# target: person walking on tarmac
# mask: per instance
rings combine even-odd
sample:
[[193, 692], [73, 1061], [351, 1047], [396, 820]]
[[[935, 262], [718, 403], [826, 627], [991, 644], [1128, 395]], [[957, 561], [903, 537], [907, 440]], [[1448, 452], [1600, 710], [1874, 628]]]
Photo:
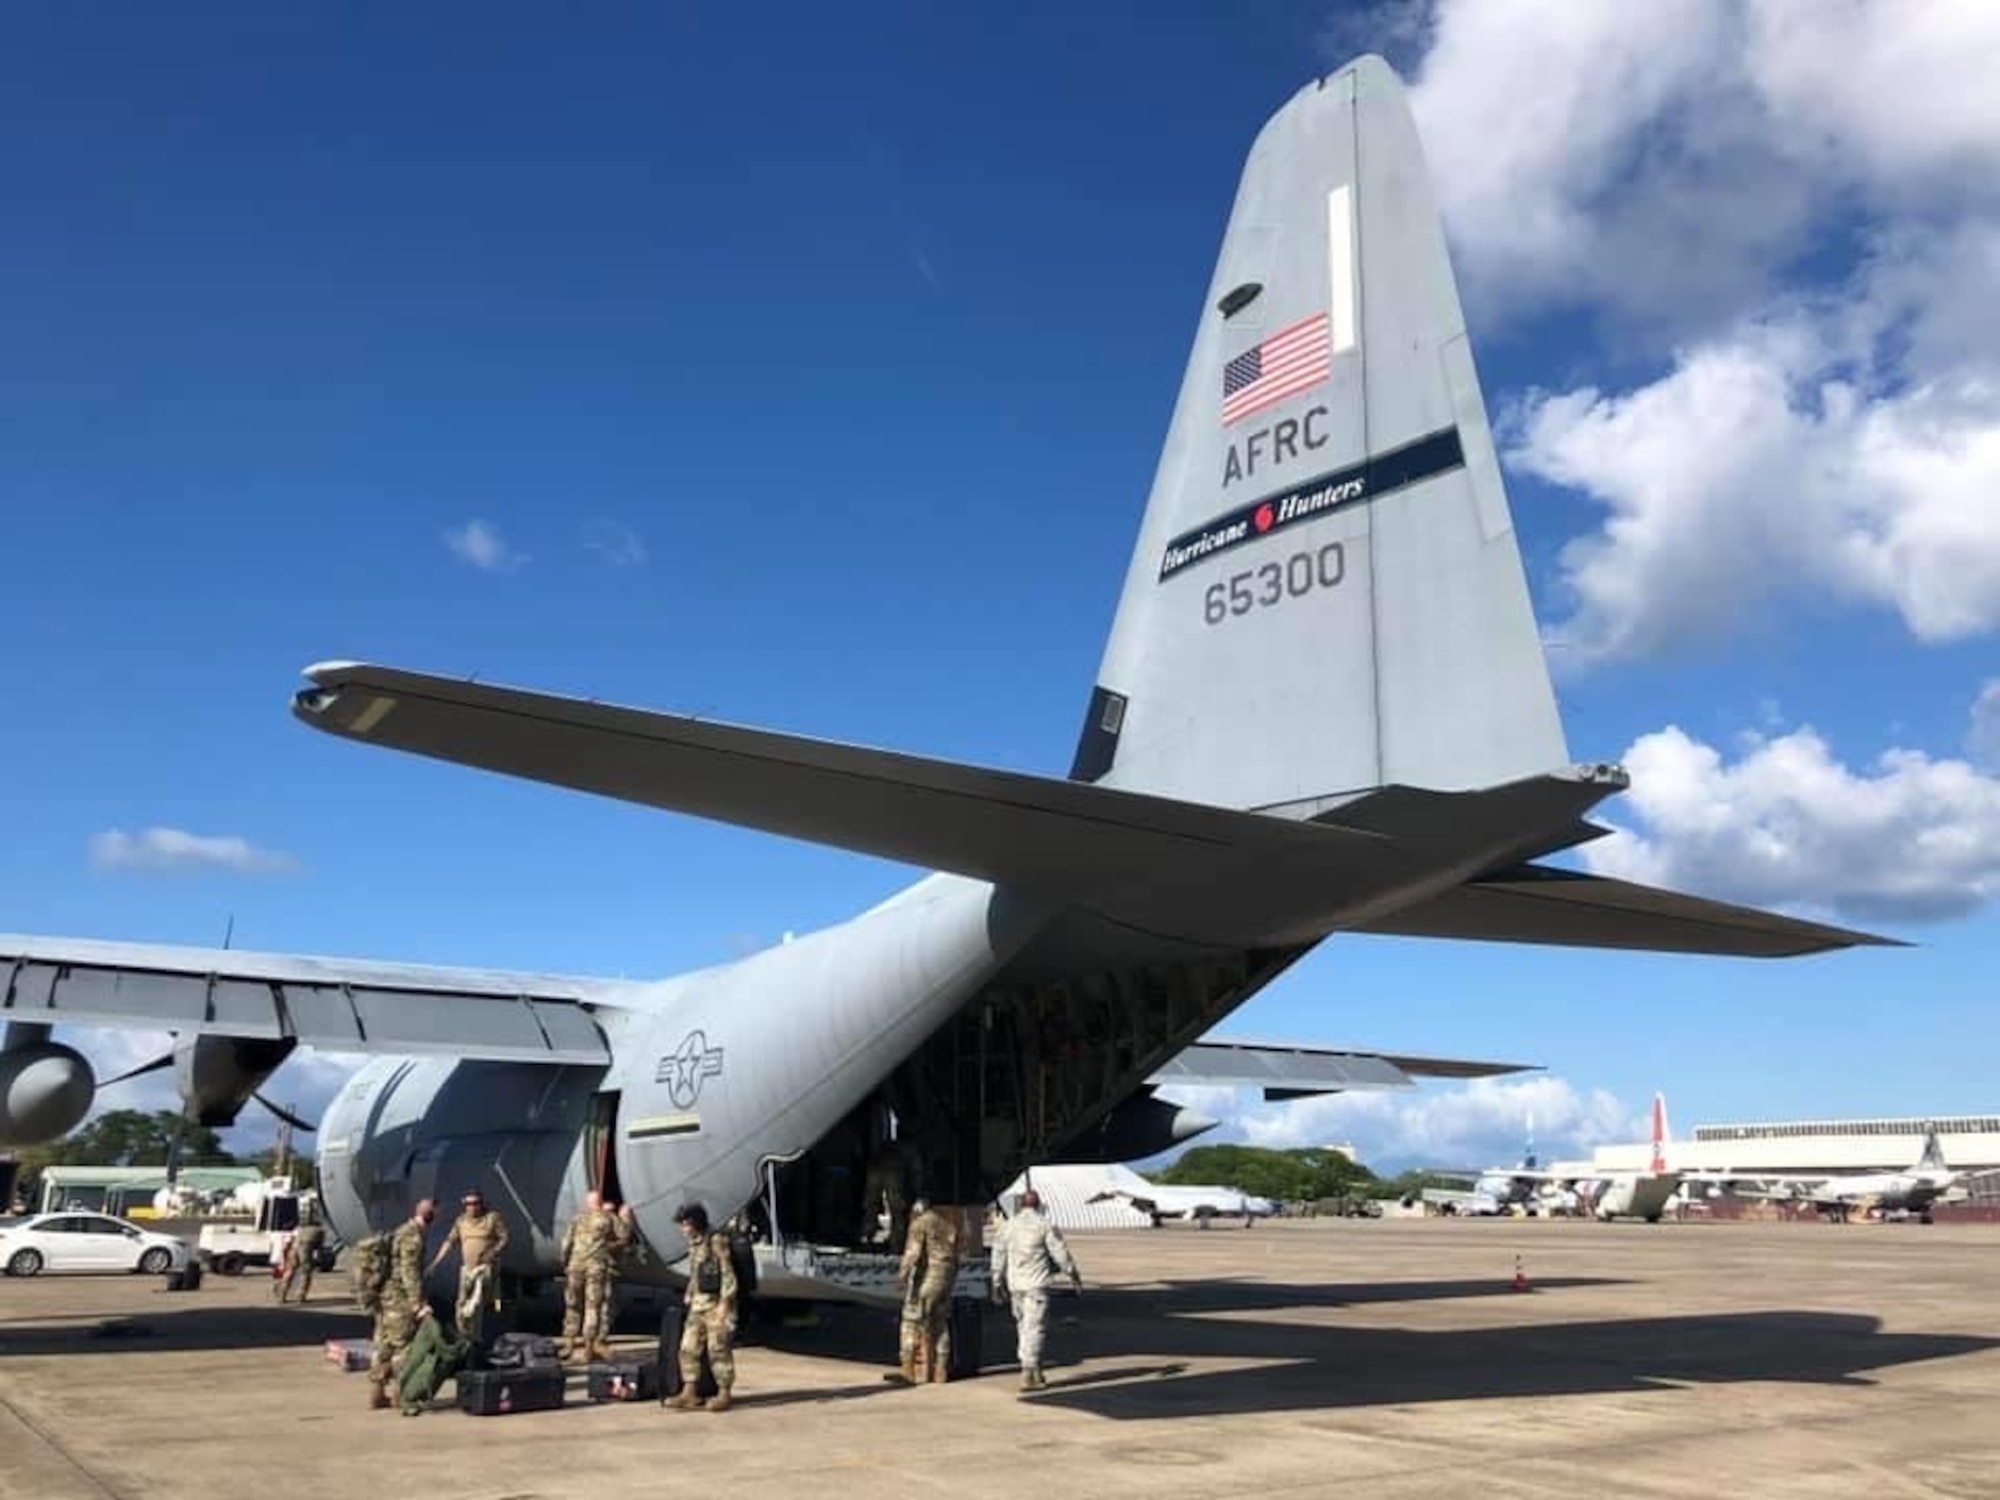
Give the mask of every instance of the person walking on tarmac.
[[735, 1372], [732, 1355], [738, 1283], [726, 1234], [712, 1233], [704, 1205], [690, 1202], [678, 1210], [674, 1220], [689, 1242], [686, 1299], [687, 1315], [679, 1350], [681, 1389], [667, 1404], [678, 1410], [693, 1410], [701, 1404], [697, 1392], [701, 1359], [706, 1351], [718, 1393], [707, 1402], [707, 1410], [718, 1413], [730, 1409]]
[[913, 1213], [898, 1272], [905, 1292], [901, 1325], [901, 1377], [910, 1384], [949, 1381], [950, 1343], [950, 1312], [962, 1250], [960, 1226], [955, 1219], [936, 1210], [922, 1197], [912, 1203]]
[[1067, 1275], [1074, 1289], [1081, 1291], [1081, 1277], [1060, 1230], [1041, 1212], [1039, 1195], [1031, 1188], [1021, 1194], [1018, 1209], [997, 1234], [991, 1247], [990, 1280], [992, 1299], [997, 1303], [1008, 1297], [1017, 1327], [1017, 1355], [1021, 1371], [1020, 1390], [1023, 1394], [1047, 1387], [1042, 1365], [1048, 1286], [1057, 1274]]
[[507, 1222], [497, 1209], [488, 1209], [480, 1192], [476, 1188], [463, 1195], [462, 1209], [429, 1265], [426, 1274], [436, 1271], [454, 1245], [458, 1247], [461, 1259], [454, 1316], [460, 1336], [477, 1339], [483, 1311], [497, 1303], [498, 1263], [510, 1236]]
[[278, 1285], [277, 1298], [282, 1303], [288, 1301], [295, 1284], [299, 1287], [299, 1302], [302, 1306], [309, 1296], [316, 1267], [316, 1259], [324, 1244], [325, 1232], [311, 1201], [302, 1205], [299, 1225], [288, 1243], [282, 1268], [283, 1276]]
[[581, 1350], [586, 1359], [608, 1362], [613, 1356], [608, 1344], [610, 1291], [619, 1260], [632, 1239], [633, 1213], [628, 1203], [615, 1212], [604, 1207], [601, 1194], [593, 1189], [585, 1194], [582, 1210], [568, 1226], [560, 1247], [565, 1279], [565, 1305], [563, 1339], [558, 1357], [568, 1360]]

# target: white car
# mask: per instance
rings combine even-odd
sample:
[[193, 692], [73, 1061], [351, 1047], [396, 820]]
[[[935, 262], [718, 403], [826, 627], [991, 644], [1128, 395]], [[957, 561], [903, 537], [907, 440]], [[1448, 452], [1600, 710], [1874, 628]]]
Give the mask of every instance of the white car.
[[65, 1211], [0, 1221], [0, 1269], [13, 1276], [32, 1276], [44, 1270], [56, 1272], [117, 1271], [162, 1274], [185, 1266], [191, 1257], [187, 1244], [176, 1238], [146, 1230], [124, 1220], [99, 1213]]

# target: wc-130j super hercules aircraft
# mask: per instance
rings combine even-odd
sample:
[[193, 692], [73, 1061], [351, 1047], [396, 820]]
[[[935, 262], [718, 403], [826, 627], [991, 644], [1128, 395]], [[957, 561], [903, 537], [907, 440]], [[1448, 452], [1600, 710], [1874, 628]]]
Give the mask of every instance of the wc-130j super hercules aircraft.
[[979, 1203], [1033, 1163], [1138, 1158], [1198, 1126], [1150, 1091], [1173, 1078], [1261, 1079], [1276, 1094], [1407, 1083], [1407, 1073], [1481, 1070], [1384, 1056], [1199, 1048], [1195, 1041], [1327, 936], [1346, 931], [1747, 956], [1795, 956], [1879, 939], [1536, 863], [1603, 833], [1585, 815], [1627, 784], [1619, 768], [1569, 761], [1441, 228], [1401, 82], [1373, 56], [1303, 88], [1261, 130], [1244, 169], [1068, 780], [999, 771], [350, 662], [312, 666], [292, 712], [328, 734], [882, 856], [937, 871], [853, 920], [716, 969], [643, 983], [43, 938], [0, 938], [8, 1049], [0, 1057], [0, 1143], [58, 1136], [84, 1116], [96, 1084], [86, 1060], [49, 1036], [65, 1022], [171, 1029], [183, 1096], [200, 1117], [228, 1121], [296, 1044], [380, 1054], [353, 1077], [320, 1124], [318, 1157], [329, 1216], [345, 1238], [403, 1217], [413, 1197], [478, 1187], [529, 1227], [509, 1247], [515, 1271], [551, 1268], [556, 1227], [596, 1182], [635, 1205], [643, 1239], [673, 1257], [672, 1209], [693, 1197], [719, 1216], [760, 1202], [805, 1281], [873, 1226], [859, 1187], [888, 1152], [936, 1199]]

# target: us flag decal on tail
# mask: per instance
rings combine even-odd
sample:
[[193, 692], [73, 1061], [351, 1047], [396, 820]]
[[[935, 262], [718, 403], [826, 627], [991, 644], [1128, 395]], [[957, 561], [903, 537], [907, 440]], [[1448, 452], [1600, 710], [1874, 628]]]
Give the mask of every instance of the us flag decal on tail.
[[1222, 422], [1225, 426], [1326, 379], [1330, 371], [1329, 318], [1323, 311], [1270, 336], [1226, 364], [1223, 374]]

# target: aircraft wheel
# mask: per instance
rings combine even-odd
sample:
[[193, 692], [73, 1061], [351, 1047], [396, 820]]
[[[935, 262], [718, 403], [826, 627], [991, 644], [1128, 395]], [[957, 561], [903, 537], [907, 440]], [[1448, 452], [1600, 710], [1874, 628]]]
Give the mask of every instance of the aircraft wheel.
[[164, 1247], [155, 1246], [149, 1249], [140, 1257], [137, 1268], [140, 1273], [151, 1275], [164, 1274], [170, 1269], [173, 1253]]
[[8, 1261], [6, 1267], [8, 1274], [21, 1277], [30, 1277], [38, 1274], [43, 1267], [44, 1259], [40, 1252], [31, 1248], [25, 1248], [16, 1252]]
[[1663, 1216], [1657, 1212], [1646, 1216], [1645, 1221], [1651, 1224], [1659, 1223]]

